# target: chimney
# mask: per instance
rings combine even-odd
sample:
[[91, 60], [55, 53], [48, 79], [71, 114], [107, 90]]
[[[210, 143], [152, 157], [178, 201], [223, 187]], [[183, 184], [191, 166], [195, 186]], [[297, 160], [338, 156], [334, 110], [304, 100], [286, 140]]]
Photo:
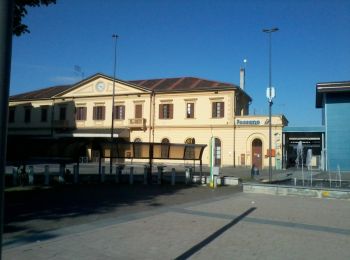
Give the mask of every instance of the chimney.
[[246, 69], [242, 68], [240, 70], [240, 87], [243, 91], [245, 87], [245, 70]]

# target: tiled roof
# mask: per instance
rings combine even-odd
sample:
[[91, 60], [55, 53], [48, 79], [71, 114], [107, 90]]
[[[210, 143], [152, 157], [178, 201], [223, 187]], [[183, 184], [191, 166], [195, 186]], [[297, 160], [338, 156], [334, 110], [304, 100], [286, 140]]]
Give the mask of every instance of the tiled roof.
[[50, 98], [72, 87], [72, 85], [62, 85], [60, 86], [54, 86], [29, 92], [24, 93], [16, 95], [10, 97], [10, 101], [19, 100], [41, 99], [45, 99]]
[[197, 78], [191, 77], [184, 77], [180, 78], [157, 79], [128, 81], [133, 84], [138, 85], [156, 92], [162, 92], [183, 91], [189, 91], [204, 90], [225, 88], [238, 88], [237, 86], [229, 83], [226, 83]]
[[[183, 77], [181, 78], [174, 78], [154, 79], [142, 80], [124, 81], [127, 83], [131, 84], [156, 92], [171, 92], [184, 91], [188, 92], [193, 91], [210, 90], [231, 89], [240, 88], [232, 84], [191, 77]], [[67, 85], [55, 86], [37, 90], [25, 93], [15, 95], [10, 97], [10, 101], [23, 100], [42, 99], [46, 99], [51, 98], [59, 94], [79, 86], [80, 84], [90, 80], [98, 76], [105, 76], [101, 74], [97, 74], [76, 84], [71, 85]]]

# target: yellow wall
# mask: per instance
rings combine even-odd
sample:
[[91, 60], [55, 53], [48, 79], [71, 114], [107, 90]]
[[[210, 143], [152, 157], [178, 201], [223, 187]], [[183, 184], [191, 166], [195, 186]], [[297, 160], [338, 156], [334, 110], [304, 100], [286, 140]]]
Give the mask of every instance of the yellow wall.
[[[248, 99], [242, 94], [236, 95], [235, 90], [177, 93], [158, 93], [153, 95], [150, 91], [117, 81], [115, 85], [115, 105], [124, 105], [126, 109], [125, 114], [125, 120], [114, 120], [114, 127], [128, 129], [130, 133], [130, 141], [140, 138], [144, 142], [161, 142], [162, 138], [167, 138], [173, 143], [184, 143], [187, 138], [195, 138], [196, 144], [207, 144], [203, 156], [203, 164], [209, 164], [209, 144], [211, 136], [221, 139], [222, 149], [222, 166], [241, 166], [241, 154], [245, 154], [247, 167], [251, 165], [251, 148], [254, 137], [262, 140], [262, 149], [264, 156], [268, 148], [268, 116], [248, 116]], [[98, 76], [86, 82], [82, 82], [69, 91], [46, 100], [31, 100], [10, 102], [10, 107], [16, 107], [16, 113], [15, 122], [9, 124], [9, 134], [43, 134], [44, 128], [48, 134], [51, 127], [51, 109], [54, 108], [54, 122], [59, 116], [59, 107], [64, 104], [67, 108], [67, 117], [68, 125], [75, 131], [82, 129], [111, 129], [111, 123], [113, 82], [105, 77]], [[135, 104], [142, 104], [143, 110], [142, 117], [147, 121], [144, 128], [133, 127], [129, 120], [135, 118]], [[282, 127], [288, 123], [283, 116], [273, 116], [272, 125], [272, 136], [275, 137], [275, 132], [282, 137]], [[159, 104], [173, 104], [173, 119], [159, 119]], [[212, 102], [224, 102], [224, 118], [212, 118]], [[93, 107], [98, 104], [105, 106], [105, 120], [101, 121], [93, 120]], [[87, 119], [83, 121], [75, 121], [75, 108], [80, 106], [87, 107]], [[44, 123], [40, 122], [40, 108], [43, 104], [50, 106], [48, 114], [48, 122]], [[24, 123], [24, 107], [29, 105], [33, 107], [32, 119], [30, 124]], [[194, 119], [186, 118], [186, 102], [194, 102]], [[100, 82], [104, 82], [104, 89], [99, 91], [95, 85]], [[263, 166], [268, 166], [268, 158], [263, 157]], [[272, 148], [276, 148], [274, 140]], [[253, 120], [255, 124], [251, 125]]]

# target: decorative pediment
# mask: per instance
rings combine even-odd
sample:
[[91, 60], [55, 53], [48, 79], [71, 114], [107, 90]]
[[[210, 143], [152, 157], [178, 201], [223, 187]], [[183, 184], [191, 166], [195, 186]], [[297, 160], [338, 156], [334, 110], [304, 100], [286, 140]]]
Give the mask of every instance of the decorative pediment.
[[114, 92], [116, 95], [137, 94], [148, 93], [148, 91], [142, 88], [123, 81], [117, 80], [113, 83], [113, 79], [105, 76], [100, 75], [91, 78], [87, 80], [80, 82], [75, 86], [67, 91], [58, 95], [61, 97], [75, 97], [96, 96], [113, 95], [113, 84], [115, 88]]

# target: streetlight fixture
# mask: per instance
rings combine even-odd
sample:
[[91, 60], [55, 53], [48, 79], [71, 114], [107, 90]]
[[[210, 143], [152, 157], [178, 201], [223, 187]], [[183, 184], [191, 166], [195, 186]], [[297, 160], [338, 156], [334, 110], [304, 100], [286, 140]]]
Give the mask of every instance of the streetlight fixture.
[[111, 109], [112, 107], [111, 128], [111, 137], [110, 156], [110, 174], [112, 174], [113, 167], [112, 156], [113, 146], [114, 128], [114, 117], [115, 111], [114, 107], [115, 99], [115, 87], [116, 69], [116, 57], [117, 45], [117, 41], [118, 35], [114, 34], [113, 33], [112, 37], [114, 40], [114, 58], [113, 77], [112, 98], [112, 104]]
[[272, 100], [275, 96], [275, 90], [272, 86], [272, 61], [271, 42], [272, 36], [271, 38], [272, 33], [278, 31], [279, 29], [275, 27], [275, 28], [264, 29], [262, 30], [263, 32], [268, 34], [269, 36], [269, 86], [266, 93], [268, 99], [269, 105], [269, 154], [268, 152], [269, 160], [269, 182], [272, 182], [272, 151], [271, 153], [272, 145], [272, 114], [271, 116], [272, 110], [272, 104], [273, 104]]

